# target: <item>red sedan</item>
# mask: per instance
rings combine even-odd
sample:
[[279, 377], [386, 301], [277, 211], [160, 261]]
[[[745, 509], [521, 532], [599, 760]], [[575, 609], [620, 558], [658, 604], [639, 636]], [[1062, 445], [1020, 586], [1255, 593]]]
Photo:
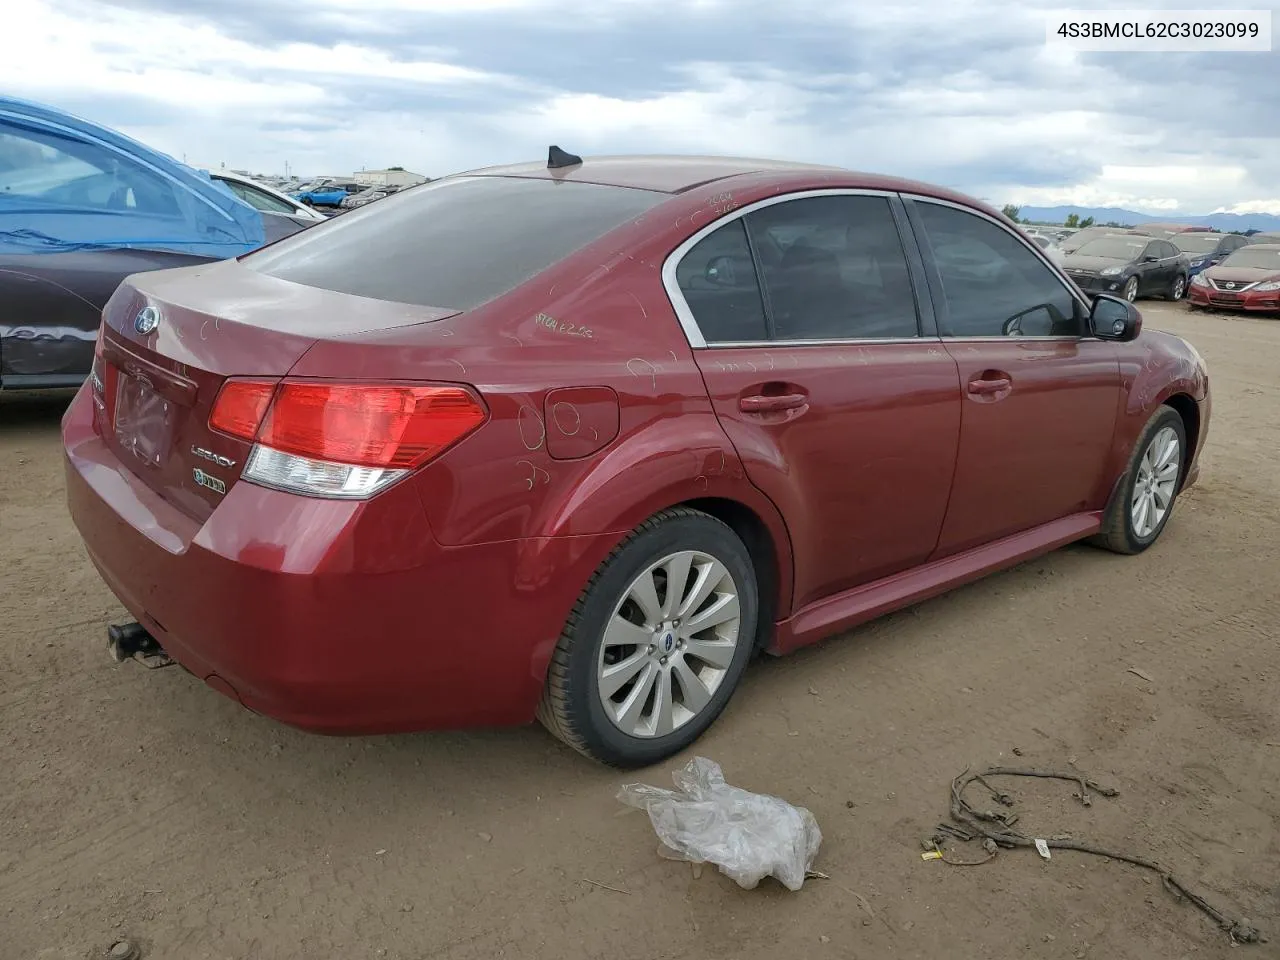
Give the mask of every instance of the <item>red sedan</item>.
[[1078, 539], [1137, 554], [1161, 536], [1179, 493], [1195, 480], [1211, 412], [1207, 373], [1198, 352], [1179, 337], [1143, 330], [1136, 307], [1106, 294], [1089, 299], [1003, 216], [971, 199], [934, 186], [828, 168], [730, 159], [614, 158], [582, 161], [553, 147], [550, 162], [481, 170], [416, 187], [233, 261], [132, 277], [106, 307], [94, 371], [63, 420], [69, 507], [94, 563], [138, 623], [112, 629], [118, 651], [166, 655], [244, 706], [309, 730], [347, 733], [523, 723], [536, 718], [582, 753], [617, 766], [654, 763], [693, 742], [723, 710], [753, 653], [780, 654]]
[[1220, 262], [1197, 275], [1188, 288], [1190, 306], [1195, 307], [1211, 307], [1254, 312], [1280, 313], [1280, 244], [1251, 244], [1240, 248]]

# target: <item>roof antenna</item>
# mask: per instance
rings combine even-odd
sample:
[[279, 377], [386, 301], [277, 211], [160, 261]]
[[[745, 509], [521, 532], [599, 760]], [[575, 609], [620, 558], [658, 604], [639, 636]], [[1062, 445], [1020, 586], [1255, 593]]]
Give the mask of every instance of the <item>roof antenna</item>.
[[576, 155], [568, 153], [556, 145], [552, 145], [549, 149], [547, 165], [548, 169], [554, 169], [578, 165], [583, 163], [582, 158]]

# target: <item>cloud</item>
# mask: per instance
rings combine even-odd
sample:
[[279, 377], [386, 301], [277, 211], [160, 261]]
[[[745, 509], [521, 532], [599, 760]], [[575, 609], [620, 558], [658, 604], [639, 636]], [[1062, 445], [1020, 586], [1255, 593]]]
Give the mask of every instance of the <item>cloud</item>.
[[1044, 45], [1044, 11], [1058, 5], [1039, 0], [1010, 8], [985, 0], [868, 4], [854, 0], [411, 0], [314, 0], [302, 6], [282, 0], [27, 0], [7, 13], [8, 36], [22, 36], [0, 63], [0, 87], [104, 121], [175, 155], [199, 156], [265, 172], [339, 173], [364, 166], [402, 165], [431, 174], [542, 156], [551, 141], [585, 153], [708, 152], [808, 160], [913, 177], [1020, 204], [1087, 203], [1186, 213], [1270, 203], [1280, 178], [1280, 102], [1272, 95], [1274, 58], [1267, 54], [1076, 54]]

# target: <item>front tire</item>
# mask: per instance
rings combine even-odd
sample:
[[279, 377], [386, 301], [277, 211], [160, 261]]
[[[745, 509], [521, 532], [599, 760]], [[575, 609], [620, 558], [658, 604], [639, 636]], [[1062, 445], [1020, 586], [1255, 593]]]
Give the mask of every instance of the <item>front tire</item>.
[[1125, 284], [1122, 290], [1123, 297], [1131, 303], [1136, 301], [1138, 292], [1138, 277], [1132, 276]]
[[1175, 277], [1170, 289], [1166, 296], [1169, 301], [1180, 301], [1185, 294], [1187, 283], [1186, 278], [1180, 274]]
[[1186, 432], [1181, 416], [1169, 406], [1163, 406], [1152, 415], [1139, 437], [1125, 473], [1104, 518], [1102, 530], [1090, 542], [1117, 553], [1132, 555], [1144, 551], [1157, 540], [1171, 516], [1188, 458]]
[[687, 508], [673, 508], [646, 521], [620, 544], [592, 577], [571, 614], [554, 651], [538, 713], [539, 720], [553, 735], [588, 757], [613, 766], [629, 768], [656, 764], [692, 744], [721, 714], [752, 655], [759, 611], [757, 579], [749, 551], [730, 527], [705, 513]]

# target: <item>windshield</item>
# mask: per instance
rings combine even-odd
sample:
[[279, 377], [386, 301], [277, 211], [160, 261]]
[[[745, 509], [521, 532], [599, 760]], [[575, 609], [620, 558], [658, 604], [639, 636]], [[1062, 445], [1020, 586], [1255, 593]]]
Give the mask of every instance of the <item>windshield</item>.
[[242, 258], [243, 263], [259, 272], [288, 281], [367, 298], [465, 311], [502, 295], [620, 225], [643, 214], [667, 198], [665, 194], [644, 190], [552, 179], [479, 176], [450, 178], [388, 196]]
[[1172, 243], [1184, 252], [1189, 254], [1198, 253], [1211, 253], [1216, 250], [1222, 238], [1222, 235], [1202, 233], [1183, 233], [1174, 235], [1170, 239]]
[[1268, 269], [1280, 271], [1280, 245], [1257, 245], [1242, 247], [1223, 260], [1220, 265], [1224, 267], [1255, 268]]
[[1075, 251], [1076, 255], [1097, 257], [1128, 261], [1135, 259], [1146, 246], [1147, 241], [1143, 238], [1135, 237], [1131, 239], [1117, 236], [1095, 238], [1086, 242]]

